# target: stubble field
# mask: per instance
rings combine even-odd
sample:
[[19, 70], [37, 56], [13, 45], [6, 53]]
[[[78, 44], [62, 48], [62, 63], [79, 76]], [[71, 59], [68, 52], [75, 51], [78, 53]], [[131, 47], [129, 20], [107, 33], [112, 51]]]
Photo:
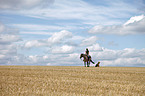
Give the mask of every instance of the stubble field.
[[69, 66], [0, 66], [0, 96], [143, 96], [145, 93], [145, 67], [140, 68], [134, 67], [101, 67], [97, 68], [95, 67], [91, 67]]

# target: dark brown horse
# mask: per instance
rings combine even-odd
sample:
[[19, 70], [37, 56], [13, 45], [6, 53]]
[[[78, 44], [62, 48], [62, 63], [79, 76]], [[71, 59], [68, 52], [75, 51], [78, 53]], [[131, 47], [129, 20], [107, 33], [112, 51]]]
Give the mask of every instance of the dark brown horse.
[[91, 55], [89, 59], [87, 58], [89, 57], [85, 54], [81, 54], [80, 56], [80, 60], [83, 56], [84, 65], [86, 68], [86, 61], [87, 63], [87, 67], [89, 67], [91, 58]]
[[[86, 61], [87, 63], [87, 67], [91, 66], [90, 65], [90, 61], [91, 62], [94, 64], [95, 64], [92, 60], [90, 54], [89, 56], [89, 60], [88, 57], [86, 54], [81, 54], [80, 56], [80, 60], [83, 56], [84, 65], [86, 68]], [[99, 66], [100, 62], [98, 62], [95, 66], [95, 67], [99, 67], [100, 65]]]

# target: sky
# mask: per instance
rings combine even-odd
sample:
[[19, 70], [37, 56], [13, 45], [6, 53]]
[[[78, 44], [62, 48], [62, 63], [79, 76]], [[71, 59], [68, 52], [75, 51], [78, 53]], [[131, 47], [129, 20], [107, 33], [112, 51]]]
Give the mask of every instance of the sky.
[[[39, 65], [46, 66], [44, 65], [53, 66], [83, 66], [83, 61], [79, 58], [81, 53], [85, 53], [85, 49], [88, 48], [93, 61], [97, 63], [97, 62], [101, 61], [100, 66], [112, 66], [135, 67], [145, 67], [145, 4], [145, 0], [0, 0], [0, 65]], [[91, 64], [92, 67], [96, 65]]]

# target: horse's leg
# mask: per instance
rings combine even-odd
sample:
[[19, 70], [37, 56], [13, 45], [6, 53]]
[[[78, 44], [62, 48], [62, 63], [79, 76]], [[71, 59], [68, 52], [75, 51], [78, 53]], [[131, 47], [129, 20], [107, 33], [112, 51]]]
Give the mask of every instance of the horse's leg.
[[84, 62], [84, 67], [86, 67], [86, 62]]
[[91, 66], [90, 65], [90, 57], [87, 62], [87, 67]]
[[89, 67], [90, 65], [90, 60], [89, 62]]
[[88, 68], [90, 65], [90, 61], [88, 61]]
[[87, 67], [89, 67], [89, 61], [87, 61]]
[[88, 60], [87, 62], [87, 68], [88, 66]]

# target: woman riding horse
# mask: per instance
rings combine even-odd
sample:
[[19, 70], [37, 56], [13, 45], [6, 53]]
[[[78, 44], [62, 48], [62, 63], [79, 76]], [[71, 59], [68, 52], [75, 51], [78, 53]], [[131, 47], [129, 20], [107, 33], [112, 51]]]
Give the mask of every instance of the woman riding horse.
[[87, 47], [85, 53], [87, 54], [81, 54], [80, 56], [80, 60], [83, 56], [84, 60], [82, 61], [84, 61], [84, 65], [86, 68], [86, 61], [87, 63], [87, 67], [89, 67], [91, 61], [94, 65], [95, 63], [91, 60], [91, 56], [89, 55], [89, 51]]
[[90, 54], [89, 56], [89, 51], [87, 47], [86, 50], [87, 51], [85, 51], [88, 57], [88, 60], [94, 64], [95, 64], [92, 60]]

